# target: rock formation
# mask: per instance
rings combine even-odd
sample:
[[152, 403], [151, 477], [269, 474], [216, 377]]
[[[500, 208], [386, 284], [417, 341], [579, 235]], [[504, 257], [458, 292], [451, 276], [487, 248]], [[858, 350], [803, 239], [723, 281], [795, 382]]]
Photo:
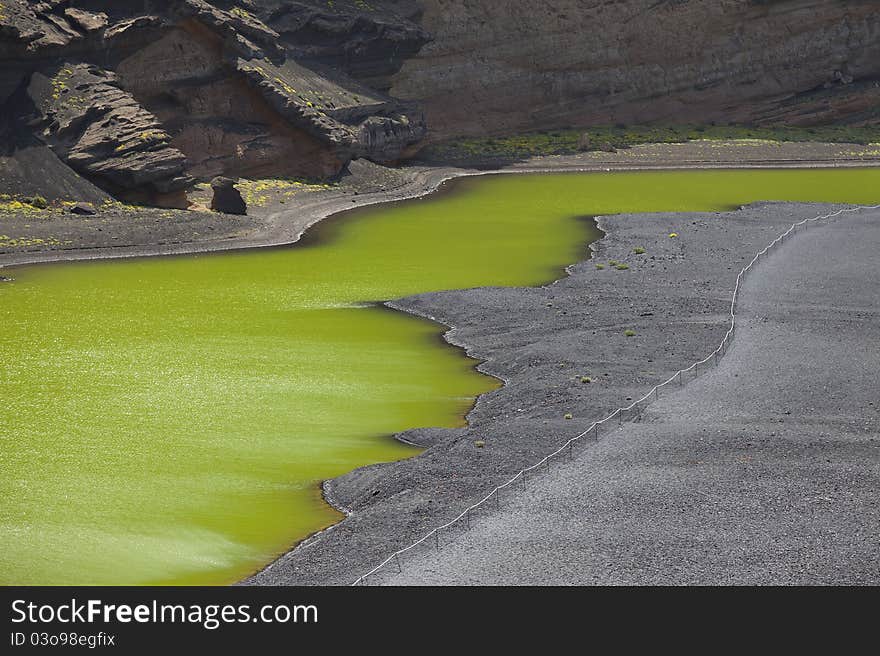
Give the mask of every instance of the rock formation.
[[[0, 0], [0, 108], [10, 132], [28, 132], [73, 170], [118, 197], [138, 202], [177, 206], [187, 203], [183, 191], [196, 179], [206, 180], [218, 175], [331, 177], [353, 158], [366, 157], [382, 163], [398, 159], [408, 147], [424, 138], [425, 127], [419, 111], [355, 80], [344, 72], [287, 47], [286, 41], [257, 17], [255, 3], [194, 0], [130, 0], [108, 3], [95, 0], [49, 0], [42, 2]], [[18, 169], [18, 151], [0, 154], [0, 191], [15, 193], [1, 171]], [[293, 13], [311, 13], [309, 5], [287, 5], [282, 12], [289, 22]]]
[[645, 123], [671, 124], [721, 122], [806, 125], [829, 123], [877, 124], [880, 119], [880, 3], [872, 0], [619, 0], [607, 2], [576, 0], [419, 0], [424, 13], [420, 25], [434, 38], [393, 77], [390, 93], [422, 103], [433, 140], [452, 135], [485, 135], [546, 128]]
[[181, 207], [190, 184], [218, 176], [327, 177], [336, 175], [355, 157], [386, 163], [407, 158], [428, 140], [600, 124], [715, 122], [806, 125], [827, 123], [876, 124], [880, 121], [880, 7], [875, 0], [618, 0], [599, 2], [576, 0], [171, 0], [0, 0], [0, 193], [33, 192], [32, 170], [39, 167], [53, 172], [46, 198], [60, 197], [75, 189], [93, 203], [105, 192], [132, 201]]
[[226, 177], [218, 176], [212, 180], [211, 185], [213, 193], [211, 205], [211, 209], [220, 212], [237, 215], [245, 215], [247, 212], [246, 204], [240, 192], [235, 186], [235, 181]]

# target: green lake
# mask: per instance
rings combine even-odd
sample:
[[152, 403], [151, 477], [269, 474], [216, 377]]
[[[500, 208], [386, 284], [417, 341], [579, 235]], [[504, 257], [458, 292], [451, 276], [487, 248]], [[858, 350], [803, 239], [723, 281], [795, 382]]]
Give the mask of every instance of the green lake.
[[592, 223], [579, 217], [622, 212], [729, 209], [757, 199], [875, 203], [880, 199], [880, 169], [665, 172], [492, 176], [459, 180], [434, 197], [338, 215], [314, 228], [303, 243], [289, 248], [199, 256], [27, 266], [3, 271], [16, 281], [0, 285], [0, 584], [220, 584], [234, 582], [263, 566], [300, 539], [340, 519], [321, 499], [320, 481], [366, 464], [403, 458], [419, 453], [390, 436], [413, 426], [461, 426], [477, 395], [496, 388], [498, 382], [475, 371], [474, 362], [440, 340], [440, 326], [377, 306], [378, 302], [426, 291], [492, 285], [541, 285], [561, 276], [566, 265], [588, 257], [588, 244], [599, 236]]

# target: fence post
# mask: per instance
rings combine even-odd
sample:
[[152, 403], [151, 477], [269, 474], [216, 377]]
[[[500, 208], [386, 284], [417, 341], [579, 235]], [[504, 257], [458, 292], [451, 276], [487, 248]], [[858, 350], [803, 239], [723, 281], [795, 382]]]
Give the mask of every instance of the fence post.
[[399, 554], [395, 554], [395, 560], [398, 567], [399, 573], [402, 573], [402, 569], [399, 557]]
[[681, 388], [682, 386], [683, 388], [683, 371], [681, 370], [679, 370], [678, 375], [678, 380]]

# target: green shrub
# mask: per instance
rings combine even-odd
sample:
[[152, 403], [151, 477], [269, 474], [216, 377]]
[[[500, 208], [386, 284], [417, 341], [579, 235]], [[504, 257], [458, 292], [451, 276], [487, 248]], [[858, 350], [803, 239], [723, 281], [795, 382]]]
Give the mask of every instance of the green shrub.
[[642, 247], [637, 247], [633, 249], [633, 252], [637, 255], [641, 255], [646, 253], [646, 249]]
[[595, 265], [597, 270], [603, 270], [606, 268], [604, 264], [597, 264]]
[[635, 337], [637, 333], [633, 330], [631, 329], [627, 329], [623, 334], [627, 337]]
[[618, 270], [627, 270], [630, 268], [627, 264], [623, 263], [619, 263], [614, 267]]
[[28, 200], [28, 203], [32, 206], [38, 209], [46, 209], [48, 206], [48, 202], [44, 197], [37, 195]]
[[592, 382], [591, 378], [587, 376], [583, 376], [582, 378], [581, 376], [581, 383], [586, 384], [590, 383]]

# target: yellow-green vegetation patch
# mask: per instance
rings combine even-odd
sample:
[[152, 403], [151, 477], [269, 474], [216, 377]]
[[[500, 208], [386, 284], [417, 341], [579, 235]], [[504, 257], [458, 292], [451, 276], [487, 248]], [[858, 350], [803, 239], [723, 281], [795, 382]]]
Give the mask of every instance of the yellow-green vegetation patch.
[[254, 20], [252, 15], [244, 9], [236, 6], [229, 11], [233, 15], [246, 20]]
[[7, 235], [0, 235], [0, 248], [17, 249], [23, 249], [43, 247], [55, 247], [68, 245], [73, 242], [69, 240], [61, 240], [55, 237], [47, 237], [43, 238], [33, 237], [11, 237]]
[[111, 211], [129, 213], [134, 213], [142, 211], [143, 208], [125, 203], [112, 198], [107, 198], [99, 205], [98, 209], [106, 211]]
[[742, 148], [779, 145], [783, 142], [809, 142], [869, 144], [880, 140], [880, 127], [825, 126], [811, 127], [693, 126], [636, 126], [619, 125], [615, 126], [597, 126], [581, 129], [545, 131], [494, 137], [460, 139], [430, 146], [423, 151], [423, 156], [430, 159], [451, 160], [473, 158], [525, 158], [535, 156], [570, 155], [579, 152], [610, 150], [644, 144], [674, 144], [692, 141], [734, 141]]
[[52, 90], [53, 88], [52, 97], [55, 100], [59, 100], [62, 94], [69, 91], [68, 83], [74, 72], [72, 68], [66, 67], [59, 70], [51, 80]]
[[336, 185], [329, 183], [321, 183], [290, 179], [269, 179], [251, 180], [242, 179], [236, 185], [249, 207], [264, 207], [270, 200], [289, 199], [300, 193], [330, 189]]
[[849, 151], [843, 154], [847, 156], [860, 157], [880, 157], [880, 143], [869, 143], [866, 148], [859, 150]]
[[7, 194], [0, 194], [0, 214], [31, 215], [39, 216], [45, 214], [50, 207], [48, 202], [42, 196], [24, 197], [18, 197]]

